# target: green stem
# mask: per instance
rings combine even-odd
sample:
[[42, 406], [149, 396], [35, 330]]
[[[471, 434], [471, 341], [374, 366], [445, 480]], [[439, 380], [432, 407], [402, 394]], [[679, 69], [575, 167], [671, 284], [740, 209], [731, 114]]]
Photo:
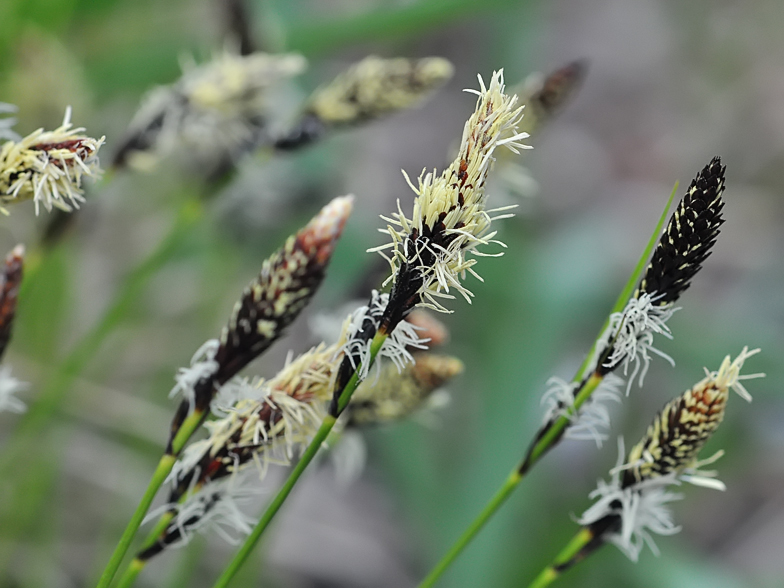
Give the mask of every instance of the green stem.
[[604, 379], [604, 376], [593, 373], [578, 393], [574, 401], [573, 405], [567, 408], [567, 415], [560, 416], [539, 440], [531, 451], [522, 468], [526, 471], [531, 467], [550, 449], [557, 443], [566, 428], [571, 423], [571, 418], [587, 400]]
[[99, 581], [98, 588], [108, 588], [128, 549], [134, 537], [158, 490], [170, 472], [176, 460], [176, 456], [167, 454], [162, 457], [139, 504], [134, 512]]
[[524, 477], [515, 469], [501, 487], [459, 539], [419, 585], [419, 588], [431, 588], [444, 572], [453, 562], [484, 526], [491, 517], [497, 511]]
[[134, 583], [137, 577], [147, 564], [146, 560], [141, 560], [137, 558], [134, 558], [124, 572], [119, 581], [116, 588], [130, 588]]
[[[127, 526], [98, 583], [98, 588], [108, 588], [122, 561], [137, 531], [157, 492], [172, 469], [179, 453], [187, 440], [199, 428], [203, 416], [202, 412], [194, 412], [184, 420], [175, 438], [173, 445], [174, 453], [167, 453], [162, 457], [142, 498]], [[161, 523], [162, 518], [156, 526], [156, 530]]]
[[555, 558], [552, 564], [545, 568], [534, 580], [529, 586], [529, 588], [544, 588], [549, 585], [558, 578], [564, 569], [574, 563], [576, 557], [580, 554], [581, 550], [587, 546], [594, 537], [593, 533], [588, 528], [582, 528]]
[[[226, 588], [248, 558], [263, 534], [285, 501], [302, 474], [318, 452], [337, 421], [337, 416], [327, 415], [316, 434], [287, 479], [274, 498], [249, 536], [212, 588]], [[348, 404], [352, 395], [360, 383], [359, 373], [363, 366], [361, 364], [354, 372], [338, 398], [338, 415], [342, 412]], [[378, 332], [370, 343], [370, 358], [368, 368], [372, 367], [376, 357], [388, 335], [382, 332]]]

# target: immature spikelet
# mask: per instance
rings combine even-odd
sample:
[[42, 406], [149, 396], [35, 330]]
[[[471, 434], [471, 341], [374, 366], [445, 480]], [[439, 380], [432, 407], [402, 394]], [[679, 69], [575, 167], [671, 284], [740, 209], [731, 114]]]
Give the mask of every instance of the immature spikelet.
[[363, 426], [390, 423], [407, 417], [422, 408], [432, 393], [464, 370], [463, 363], [455, 357], [428, 353], [420, 353], [415, 356], [416, 363], [407, 365], [401, 372], [392, 362], [386, 364], [377, 378], [371, 378], [365, 381], [357, 388], [346, 411], [349, 425]]
[[226, 52], [204, 65], [186, 67], [182, 78], [173, 85], [158, 88], [151, 92], [132, 121], [126, 136], [115, 157], [114, 165], [122, 167], [129, 164], [142, 169], [154, 166], [161, 157], [177, 151], [187, 161], [205, 171], [235, 161], [239, 156], [263, 141], [268, 117], [267, 93], [272, 86], [303, 71], [305, 66], [304, 57], [294, 54], [272, 55], [261, 53], [242, 56]]
[[588, 67], [588, 60], [575, 60], [552, 72], [546, 76], [536, 74], [531, 76], [515, 90], [522, 102], [526, 104], [526, 116], [520, 126], [520, 130], [532, 133], [555, 116], [574, 96], [580, 89], [587, 73]]
[[[10, 203], [33, 199], [37, 215], [42, 204], [48, 212], [54, 207], [69, 212], [84, 202], [82, 185], [83, 177], [97, 177], [101, 172], [97, 154], [105, 138], [95, 139], [81, 134], [85, 128], [73, 128], [70, 121], [71, 111], [68, 107], [61, 126], [53, 131], [38, 130], [17, 141], [7, 141], [0, 146], [0, 202]], [[1, 206], [0, 211], [6, 212]]]
[[285, 245], [266, 260], [259, 275], [245, 290], [233, 309], [227, 326], [222, 330], [219, 340], [207, 342], [194, 359], [190, 368], [181, 371], [173, 393], [182, 391], [185, 397], [173, 424], [173, 435], [192, 406], [203, 412], [207, 409], [217, 389], [270, 346], [308, 303], [324, 278], [329, 261], [352, 208], [353, 196], [334, 198], [300, 231], [288, 239]]
[[455, 161], [438, 177], [435, 172], [420, 175], [418, 188], [409, 183], [417, 196], [411, 218], [406, 217], [401, 209], [386, 220], [390, 223], [387, 230], [393, 241], [374, 250], [392, 249], [390, 260], [394, 282], [388, 307], [382, 322], [388, 333], [415, 306], [424, 300], [424, 305], [440, 311], [448, 312], [437, 298], [451, 298], [450, 289], [454, 289], [470, 301], [471, 293], [460, 283], [466, 272], [476, 275], [472, 268], [477, 259], [465, 259], [468, 252], [479, 254], [475, 248], [492, 242], [495, 232], [491, 232], [492, 211], [486, 210], [485, 182], [494, 160], [493, 153], [498, 146], [505, 145], [513, 151], [527, 147], [519, 142], [528, 135], [517, 131], [517, 126], [522, 117], [522, 106], [517, 107], [517, 97], [504, 94], [503, 71], [494, 72], [488, 87], [479, 76], [481, 91], [474, 91], [478, 96], [475, 112], [466, 123], [459, 153]]
[[437, 57], [414, 59], [399, 58], [385, 59], [370, 55], [314, 92], [306, 107], [306, 113], [311, 114], [327, 125], [336, 125], [357, 123], [416, 105], [451, 78], [454, 71], [452, 64], [445, 59]]
[[655, 548], [650, 532], [661, 534], [677, 533], [678, 529], [666, 504], [682, 497], [667, 490], [670, 485], [685, 481], [697, 485], [723, 490], [724, 486], [715, 476], [715, 472], [700, 470], [722, 455], [721, 451], [706, 460], [698, 461], [699, 452], [722, 421], [730, 389], [734, 390], [743, 398], [750, 401], [751, 397], [740, 381], [763, 376], [759, 374], [740, 376], [744, 361], [760, 351], [744, 349], [734, 361], [727, 355], [717, 372], [706, 372], [706, 377], [685, 393], [668, 403], [656, 417], [639, 443], [633, 447], [624, 460], [623, 444], [620, 440], [618, 465], [613, 469], [610, 484], [601, 480], [590, 498], [599, 498], [579, 519], [580, 524], [587, 526], [600, 540], [614, 543], [635, 562], [644, 544]]
[[725, 186], [725, 169], [719, 157], [715, 157], [695, 178], [672, 216], [641, 281], [635, 296], [646, 293], [656, 297], [656, 303], [661, 306], [675, 302], [689, 286], [692, 278], [701, 269], [701, 265], [710, 254], [724, 220], [721, 213], [724, 205], [722, 196]]

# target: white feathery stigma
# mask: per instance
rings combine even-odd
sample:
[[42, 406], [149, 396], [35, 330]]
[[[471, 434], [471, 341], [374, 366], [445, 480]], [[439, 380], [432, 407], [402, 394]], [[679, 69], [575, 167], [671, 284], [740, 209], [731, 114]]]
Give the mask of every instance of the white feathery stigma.
[[[644, 293], [638, 298], [631, 298], [622, 312], [613, 313], [609, 319], [609, 324], [601, 340], [605, 344], [609, 342], [612, 344], [612, 352], [605, 362], [605, 367], [612, 368], [622, 363], [624, 376], [629, 376], [625, 395], [628, 395], [632, 384], [639, 374], [638, 384], [641, 388], [649, 367], [652, 353], [661, 357], [674, 366], [674, 361], [670, 356], [653, 346], [654, 333], [672, 340], [672, 334], [666, 323], [677, 309], [669, 305], [656, 305], [657, 296]], [[604, 345], [597, 345], [597, 351], [602, 352]], [[631, 375], [627, 374], [631, 365]]]
[[564, 434], [565, 438], [576, 440], [593, 440], [599, 449], [608, 437], [606, 431], [610, 426], [610, 415], [607, 403], [612, 402], [621, 402], [622, 388], [624, 381], [619, 377], [612, 374], [608, 374], [586, 402], [580, 408], [577, 412], [573, 412], [575, 396], [579, 382], [568, 382], [560, 378], [552, 377], [547, 382], [548, 387], [540, 403], [546, 407], [544, 423], [548, 423], [562, 416], [569, 418], [570, 423]]
[[215, 359], [215, 355], [221, 343], [216, 339], [210, 339], [203, 344], [196, 352], [191, 359], [190, 366], [186, 368], [180, 368], [175, 378], [176, 383], [169, 394], [170, 399], [181, 393], [189, 403], [192, 410], [195, 402], [195, 392], [194, 387], [201, 380], [210, 377], [216, 373], [219, 368], [219, 364]]

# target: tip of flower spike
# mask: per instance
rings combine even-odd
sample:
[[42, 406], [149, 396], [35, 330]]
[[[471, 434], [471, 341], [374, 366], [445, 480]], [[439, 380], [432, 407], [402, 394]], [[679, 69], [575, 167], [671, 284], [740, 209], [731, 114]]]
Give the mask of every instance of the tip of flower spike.
[[718, 387], [725, 388], [731, 388], [742, 398], [748, 402], [752, 401], [751, 395], [740, 382], [742, 380], [765, 377], [765, 373], [760, 373], [745, 375], [740, 375], [740, 372], [746, 359], [759, 353], [762, 350], [758, 348], [749, 351], [748, 347], [744, 347], [734, 361], [729, 355], [725, 357], [718, 371], [714, 372], [709, 372], [706, 368], [706, 373], [709, 378], [713, 379]]
[[349, 195], [335, 198], [320, 211], [301, 232], [299, 236], [304, 250], [310, 255], [314, 254], [319, 263], [325, 263], [333, 252], [335, 243], [342, 233], [345, 223], [353, 208], [354, 195]]
[[11, 251], [6, 258], [6, 263], [9, 263], [15, 259], [20, 260], [24, 257], [25, 253], [25, 246], [22, 244], [17, 244]]

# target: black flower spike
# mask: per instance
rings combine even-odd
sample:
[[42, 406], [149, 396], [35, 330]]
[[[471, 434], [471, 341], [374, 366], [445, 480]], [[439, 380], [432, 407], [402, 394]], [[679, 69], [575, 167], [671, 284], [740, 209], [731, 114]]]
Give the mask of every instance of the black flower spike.
[[656, 304], [663, 305], [675, 302], [689, 286], [692, 279], [709, 255], [719, 233], [719, 228], [724, 221], [721, 214], [724, 204], [722, 196], [725, 186], [725, 169], [719, 157], [714, 157], [692, 182], [686, 194], [671, 217], [635, 294], [637, 298], [642, 294], [657, 295]]

